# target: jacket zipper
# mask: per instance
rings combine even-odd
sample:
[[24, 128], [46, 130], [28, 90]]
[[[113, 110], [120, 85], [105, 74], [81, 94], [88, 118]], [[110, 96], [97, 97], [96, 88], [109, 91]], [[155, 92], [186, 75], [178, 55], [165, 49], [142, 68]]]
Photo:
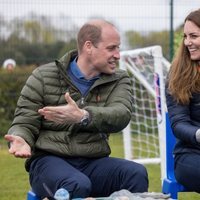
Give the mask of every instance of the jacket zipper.
[[80, 106], [84, 106], [85, 102], [85, 97], [81, 96], [83, 97], [81, 97]]

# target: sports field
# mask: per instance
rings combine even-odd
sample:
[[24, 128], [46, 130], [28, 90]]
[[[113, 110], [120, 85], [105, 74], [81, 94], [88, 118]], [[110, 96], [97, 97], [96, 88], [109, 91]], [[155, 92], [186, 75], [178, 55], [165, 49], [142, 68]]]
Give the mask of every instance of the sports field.
[[[30, 188], [28, 180], [28, 175], [25, 171], [24, 166], [24, 161], [23, 159], [15, 158], [12, 156], [8, 154], [6, 142], [2, 139], [0, 139], [0, 179], [1, 177], [0, 184], [0, 200], [25, 200], [26, 198], [26, 194], [27, 192]], [[157, 164], [154, 164], [156, 165], [146, 165], [149, 175], [149, 192], [161, 192], [160, 168], [161, 167]], [[113, 134], [110, 138], [110, 142], [112, 149], [112, 156], [119, 157], [123, 157], [123, 153], [122, 138], [121, 134]], [[200, 195], [199, 195], [195, 193], [181, 193], [179, 196], [179, 200], [196, 200], [200, 199]]]

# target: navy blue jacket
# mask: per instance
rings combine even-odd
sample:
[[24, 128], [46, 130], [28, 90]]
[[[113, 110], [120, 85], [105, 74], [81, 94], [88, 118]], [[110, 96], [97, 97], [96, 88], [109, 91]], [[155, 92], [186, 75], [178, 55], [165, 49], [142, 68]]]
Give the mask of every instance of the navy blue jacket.
[[166, 101], [170, 120], [172, 129], [174, 134], [177, 139], [177, 141], [174, 152], [175, 154], [179, 153], [194, 152], [200, 152], [200, 143], [197, 142], [195, 134], [198, 129], [200, 129], [200, 93], [198, 94], [193, 94], [193, 96], [190, 100], [190, 101], [189, 105], [185, 105], [177, 104], [177, 103], [172, 96], [168, 93], [167, 88], [166, 90]]

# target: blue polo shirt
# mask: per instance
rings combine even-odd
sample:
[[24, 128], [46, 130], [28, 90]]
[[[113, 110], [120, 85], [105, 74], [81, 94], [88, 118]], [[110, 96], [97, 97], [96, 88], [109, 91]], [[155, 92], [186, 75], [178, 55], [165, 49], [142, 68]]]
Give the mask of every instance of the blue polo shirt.
[[94, 77], [90, 79], [85, 79], [84, 75], [80, 70], [76, 62], [76, 57], [70, 64], [68, 69], [67, 72], [71, 80], [74, 84], [80, 91], [83, 96], [85, 96], [88, 92], [90, 88], [94, 83], [98, 78], [99, 80], [99, 76]]

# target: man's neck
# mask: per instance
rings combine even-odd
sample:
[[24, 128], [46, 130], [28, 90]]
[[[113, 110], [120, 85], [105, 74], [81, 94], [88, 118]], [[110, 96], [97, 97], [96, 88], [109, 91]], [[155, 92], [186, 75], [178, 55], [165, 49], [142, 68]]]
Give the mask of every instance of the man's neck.
[[95, 77], [99, 75], [99, 74], [90, 63], [85, 61], [85, 57], [84, 59], [80, 56], [79, 58], [78, 56], [77, 64], [80, 70], [84, 75], [85, 79], [90, 79]]

